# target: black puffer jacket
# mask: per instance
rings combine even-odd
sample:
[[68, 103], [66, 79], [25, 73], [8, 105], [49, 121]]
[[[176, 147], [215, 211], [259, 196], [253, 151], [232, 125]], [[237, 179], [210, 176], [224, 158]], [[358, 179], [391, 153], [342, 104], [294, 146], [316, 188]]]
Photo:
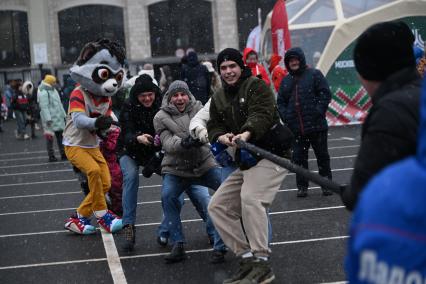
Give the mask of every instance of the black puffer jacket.
[[117, 146], [118, 156], [127, 155], [133, 158], [140, 165], [144, 166], [154, 154], [154, 153], [161, 149], [151, 146], [145, 146], [137, 141], [136, 137], [143, 134], [149, 134], [153, 137], [155, 136], [155, 132], [153, 122], [154, 117], [161, 107], [162, 97], [160, 89], [155, 92], [155, 100], [152, 106], [149, 108], [144, 107], [137, 99], [137, 94], [131, 92], [129, 98], [124, 103], [121, 110], [119, 118], [121, 129], [121, 131]]
[[416, 154], [417, 146], [417, 136], [419, 125], [419, 119], [421, 88], [421, 80], [415, 68], [408, 68], [399, 71], [389, 77], [386, 81], [382, 82], [380, 86], [372, 97], [372, 101], [373, 105], [362, 127], [362, 141], [356, 161], [354, 170], [351, 181], [351, 185], [342, 193], [342, 199], [347, 208], [353, 210], [361, 192], [370, 179], [385, 167], [395, 162]]
[[203, 105], [208, 101], [210, 92], [211, 78], [210, 74], [205, 66], [199, 63], [197, 54], [194, 52], [190, 52], [187, 57], [187, 64], [183, 66], [182, 71], [182, 80], [186, 82], [191, 92], [197, 100], [201, 101]]
[[[282, 118], [295, 135], [304, 135], [314, 132], [326, 130], [328, 127], [325, 115], [329, 104], [331, 100], [331, 93], [327, 82], [320, 70], [307, 67], [304, 52], [298, 47], [287, 50], [285, 57], [285, 64], [290, 73], [282, 81], [279, 89], [277, 101], [279, 111]], [[290, 70], [289, 65], [289, 61], [291, 57], [295, 57], [299, 59], [300, 63], [300, 68], [295, 72]]]

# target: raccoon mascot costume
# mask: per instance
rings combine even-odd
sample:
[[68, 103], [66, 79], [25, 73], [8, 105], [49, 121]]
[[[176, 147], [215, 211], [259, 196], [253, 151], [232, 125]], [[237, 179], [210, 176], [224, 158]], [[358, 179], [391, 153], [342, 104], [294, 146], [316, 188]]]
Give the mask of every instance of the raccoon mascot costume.
[[70, 70], [71, 77], [79, 84], [70, 94], [69, 108], [65, 129], [63, 135], [63, 142], [68, 160], [88, 177], [89, 193], [82, 202], [75, 213], [65, 222], [65, 229], [80, 234], [91, 234], [97, 230], [91, 223], [90, 216], [94, 215], [100, 227], [111, 233], [118, 231], [122, 228], [122, 222], [120, 218], [106, 208], [105, 193], [110, 189], [111, 179], [107, 163], [99, 149], [97, 133], [108, 130], [112, 123], [112, 105], [111, 98], [121, 87], [125, 80], [124, 62], [125, 58], [125, 50], [117, 43], [106, 39], [102, 39], [95, 42], [90, 42], [84, 46], [75, 64]]

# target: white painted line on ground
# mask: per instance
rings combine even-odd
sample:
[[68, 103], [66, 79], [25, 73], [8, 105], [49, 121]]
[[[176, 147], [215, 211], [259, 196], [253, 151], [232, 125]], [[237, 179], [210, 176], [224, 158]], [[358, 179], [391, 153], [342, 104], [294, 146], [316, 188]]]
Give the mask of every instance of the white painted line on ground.
[[25, 214], [43, 213], [50, 212], [64, 211], [71, 210], [76, 210], [76, 208], [63, 208], [61, 209], [51, 209], [41, 210], [27, 211], [15, 212], [1, 213], [0, 216], [18, 215]]
[[328, 141], [353, 141], [357, 140], [355, 138], [347, 137], [339, 137], [341, 138], [336, 138], [328, 139]]
[[[106, 261], [106, 258], [98, 258], [94, 259], [90, 259], [69, 261], [53, 262], [45, 263], [41, 263], [22, 265], [0, 267], [0, 270], [5, 270], [26, 268], [41, 267], [47, 266], [64, 265], [79, 263], [93, 262]], [[348, 236], [337, 236], [333, 237], [329, 237], [309, 239], [297, 240], [291, 241], [275, 242], [271, 243], [271, 246], [287, 245], [291, 244], [310, 243], [327, 241], [340, 240], [344, 240], [350, 237]], [[170, 253], [166, 252], [164, 253], [158, 253], [144, 254], [128, 256], [123, 256], [119, 258], [122, 260], [129, 259], [146, 258], [164, 256]], [[214, 249], [210, 248], [209, 249], [205, 249], [191, 250], [185, 252], [188, 254], [200, 253], [212, 251]], [[118, 282], [121, 283], [126, 283], [124, 282]]]
[[[356, 155], [348, 155], [346, 156], [340, 156], [334, 157], [330, 157], [330, 159], [339, 159], [354, 158], [358, 156]], [[318, 160], [315, 158], [311, 158], [313, 159], [308, 159], [308, 161], [314, 161]]]
[[0, 197], [0, 200], [11, 199], [25, 198], [42, 197], [50, 196], [63, 195], [78, 194], [82, 194], [82, 191], [78, 191], [74, 192], [67, 192], [57, 193], [39, 194], [26, 195], [14, 196]]
[[315, 242], [332, 240], [336, 240], [345, 239], [349, 238], [349, 236], [338, 236], [334, 237], [318, 238], [312, 239], [298, 240], [292, 241], [274, 242], [273, 241], [270, 245], [272, 246], [289, 244], [306, 243], [311, 242]]
[[30, 182], [23, 183], [5, 184], [0, 184], [0, 187], [7, 187], [22, 186], [27, 185], [44, 184], [56, 183], [69, 182], [73, 182], [78, 180], [76, 179], [69, 179], [67, 180], [56, 180], [48, 181]]
[[[288, 214], [301, 213], [318, 211], [325, 210], [335, 210], [345, 208], [344, 206], [335, 206], [333, 207], [328, 207], [312, 208], [296, 210], [287, 211], [275, 212], [271, 212], [268, 214], [273, 215], [279, 215]], [[68, 233], [70, 232], [66, 230], [62, 230], [60, 231], [50, 231], [38, 232], [26, 233], [14, 234], [0, 235], [0, 238], [15, 237], [25, 236], [38, 235], [49, 234], [64, 233]], [[155, 226], [160, 224], [160, 222], [152, 222], [154, 223], [149, 223], [135, 224], [136, 227], [140, 227]], [[185, 223], [200, 222], [204, 220], [200, 219], [188, 219], [186, 220], [182, 220], [182, 223]]]
[[[0, 216], [16, 215], [27, 214], [42, 213], [51, 212], [55, 212], [71, 210], [75, 210], [75, 208], [60, 208], [58, 209], [54, 209], [38, 210], [28, 211], [14, 212], [0, 213]], [[161, 200], [153, 200], [155, 201], [150, 201], [138, 202], [137, 205], [157, 204], [161, 203]], [[278, 192], [287, 192], [294, 191], [298, 190], [295, 188], [291, 188], [293, 189], [288, 189], [278, 190]], [[307, 189], [318, 189], [321, 187], [310, 187]], [[10, 199], [14, 197], [7, 197], [5, 198], [0, 198], [0, 200], [3, 199]], [[161, 187], [161, 185], [154, 185], [150, 187]], [[189, 199], [185, 197], [184, 201], [189, 201]], [[80, 192], [75, 192], [78, 193], [82, 193]], [[55, 194], [51, 194], [49, 195], [53, 195]], [[23, 196], [26, 197], [28, 196]]]
[[46, 155], [44, 156], [38, 156], [23, 158], [6, 159], [0, 159], [0, 162], [4, 162], [19, 161], [29, 160], [38, 159], [44, 159], [48, 160], [48, 156]]
[[63, 230], [59, 230], [55, 231], [46, 231], [42, 232], [24, 233], [16, 234], [0, 235], [0, 238], [17, 237], [31, 236], [38, 235], [55, 234], [69, 233], [69, 231]]
[[[20, 161], [24, 160], [41, 159], [47, 159], [47, 157], [45, 156], [36, 156], [34, 157], [21, 158], [9, 159], [0, 159], [0, 162]], [[333, 149], [337, 149], [354, 148], [361, 146], [359, 145], [349, 145], [345, 146], [336, 146], [327, 148], [330, 150]], [[309, 150], [312, 151], [312, 149]], [[54, 164], [53, 162], [52, 164]]]
[[319, 283], [322, 284], [345, 284], [350, 282], [346, 281], [339, 281], [337, 282], [331, 282]]
[[274, 215], [287, 214], [296, 213], [311, 212], [315, 211], [332, 210], [345, 208], [345, 206], [333, 206], [331, 207], [327, 207], [313, 208], [307, 209], [293, 210], [277, 212], [270, 212], [269, 215]]
[[[332, 240], [336, 240], [345, 239], [349, 238], [349, 236], [335, 236], [337, 237], [319, 238], [312, 239], [296, 240], [292, 241], [274, 242], [269, 245], [274, 246], [292, 244], [307, 243], [312, 242], [316, 242]], [[153, 257], [164, 256], [170, 253], [168, 252], [164, 253], [160, 253], [144, 254], [128, 256], [122, 256], [121, 259], [127, 259], [144, 258]], [[210, 248], [211, 249], [203, 249], [186, 251], [186, 253], [193, 253], [208, 252], [214, 250]]]
[[25, 268], [41, 267], [48, 266], [65, 265], [83, 263], [96, 262], [105, 261], [108, 259], [104, 258], [95, 258], [93, 259], [87, 259], [70, 261], [52, 262], [45, 263], [41, 263], [22, 265], [8, 266], [4, 267], [0, 267], [0, 270], [16, 269]]
[[103, 242], [107, 257], [108, 264], [114, 284], [125, 284], [127, 283], [125, 275], [121, 264], [119, 255], [117, 249], [115, 245], [114, 239], [111, 233], [106, 232], [105, 230], [101, 229], [101, 233]]
[[[8, 156], [19, 155], [36, 154], [43, 153], [47, 153], [47, 151], [45, 150], [42, 150], [38, 151], [34, 151], [24, 152], [20, 152], [4, 153], [0, 154], [0, 156]], [[59, 153], [59, 151], [57, 150], [55, 150], [55, 153]]]
[[0, 169], [19, 168], [24, 167], [36, 166], [51, 165], [55, 165], [67, 163], [70, 163], [67, 161], [59, 161], [57, 162], [50, 162], [44, 163], [28, 164], [16, 165], [0, 166]]
[[27, 175], [38, 174], [38, 175], [43, 174], [47, 174], [61, 172], [71, 172], [74, 170], [70, 169], [63, 169], [59, 170], [51, 170], [47, 171], [29, 172], [22, 172], [6, 174], [0, 174], [0, 177], [23, 175]]
[[[22, 172], [12, 173], [0, 174], [0, 177], [5, 176], [27, 175], [36, 174], [43, 174], [59, 172], [71, 172], [73, 171], [72, 168], [68, 168], [68, 169], [52, 170], [33, 172]], [[340, 156], [330, 157], [330, 159], [340, 159], [353, 158], [357, 156], [358, 155], [350, 155], [346, 156]], [[15, 166], [1, 167], [0, 168], [5, 168], [22, 167], [22, 165], [17, 165], [19, 166]], [[308, 161], [316, 161], [316, 158], [311, 158], [313, 159], [308, 159]], [[31, 164], [29, 165], [35, 166], [40, 165], [44, 165], [42, 164]], [[142, 176], [142, 174], [138, 174], [141, 176]]]
[[[355, 145], [341, 146], [331, 147], [327, 148], [330, 150], [331, 149], [339, 149], [354, 148], [361, 146], [358, 144], [359, 145]], [[313, 151], [313, 149], [309, 149], [312, 151]]]
[[[24, 195], [12, 196], [0, 197], [0, 200], [13, 199], [26, 198], [43, 197], [50, 196], [63, 195], [67, 195], [82, 194], [82, 191], [75, 191], [71, 192], [66, 192], [54, 193], [38, 194]], [[159, 184], [157, 185], [141, 186], [139, 187], [140, 189], [145, 188], [159, 188], [163, 185]], [[137, 204], [148, 204], [161, 203], [161, 200], [154, 200], [156, 201], [150, 201], [140, 202]], [[279, 192], [297, 191], [297, 188], [294, 188], [290, 189], [281, 189], [277, 191]], [[318, 189], [321, 187], [309, 187], [309, 189]], [[187, 198], [185, 198], [185, 200], [190, 200]]]

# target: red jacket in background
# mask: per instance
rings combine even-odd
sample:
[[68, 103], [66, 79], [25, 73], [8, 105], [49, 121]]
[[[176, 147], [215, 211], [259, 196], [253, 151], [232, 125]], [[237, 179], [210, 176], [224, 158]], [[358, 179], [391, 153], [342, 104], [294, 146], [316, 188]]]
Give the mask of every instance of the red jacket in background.
[[288, 73], [288, 71], [280, 66], [279, 63], [281, 61], [282, 57], [276, 54], [272, 54], [270, 62], [269, 72], [270, 71], [275, 90], [278, 92], [282, 80]]
[[243, 59], [245, 64], [251, 69], [252, 73], [253, 76], [260, 77], [269, 87], [270, 83], [270, 80], [265, 68], [260, 64], [251, 64], [253, 63], [248, 64], [246, 63], [246, 59], [249, 53], [253, 53], [257, 55], [255, 56], [258, 57], [258, 55], [256, 51], [254, 49], [250, 48], [245, 48], [243, 52]]

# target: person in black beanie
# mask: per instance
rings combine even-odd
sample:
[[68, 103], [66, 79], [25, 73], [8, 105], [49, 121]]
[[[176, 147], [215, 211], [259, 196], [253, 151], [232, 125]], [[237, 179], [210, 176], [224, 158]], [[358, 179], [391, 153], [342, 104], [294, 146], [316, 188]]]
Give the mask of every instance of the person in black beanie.
[[[212, 197], [208, 210], [216, 229], [224, 242], [240, 259], [239, 271], [222, 283], [270, 283], [275, 277], [269, 261], [270, 250], [268, 244], [268, 226], [267, 211], [274, 199], [282, 182], [286, 176], [287, 170], [266, 159], [262, 159], [247, 151], [236, 147], [236, 139], [247, 141], [281, 156], [290, 146], [286, 147], [277, 142], [278, 138], [285, 135], [271, 133], [271, 129], [281, 129], [285, 127], [280, 122], [274, 94], [264, 81], [251, 75], [251, 69], [244, 66], [241, 53], [234, 49], [227, 48], [218, 54], [217, 63], [223, 83], [221, 88], [212, 96], [210, 104], [210, 119], [207, 123], [208, 137], [211, 143], [217, 143], [235, 153], [235, 161], [239, 168], [232, 172], [222, 184]], [[261, 143], [266, 140], [270, 143]]]
[[129, 98], [124, 103], [120, 113], [119, 120], [121, 127], [121, 131], [117, 146], [117, 151], [119, 158], [120, 165], [123, 175], [123, 195], [122, 199], [123, 213], [124, 238], [121, 243], [124, 250], [132, 250], [135, 243], [135, 224], [136, 218], [137, 196], [139, 185], [139, 166], [146, 167], [149, 160], [150, 162], [157, 151], [161, 151], [161, 146], [155, 140], [155, 132], [153, 124], [153, 119], [160, 108], [162, 100], [161, 91], [149, 75], [143, 74], [137, 78], [134, 85], [131, 89]]
[[353, 210], [357, 203], [360, 193], [373, 176], [390, 164], [416, 154], [419, 119], [419, 106], [421, 90], [421, 79], [416, 70], [416, 65], [413, 50], [414, 37], [409, 27], [404, 22], [382, 22], [369, 27], [358, 39], [354, 51], [355, 66], [362, 84], [372, 99], [372, 106], [363, 125], [361, 134], [362, 142], [359, 150], [350, 184], [342, 192], [342, 201], [349, 210]]

